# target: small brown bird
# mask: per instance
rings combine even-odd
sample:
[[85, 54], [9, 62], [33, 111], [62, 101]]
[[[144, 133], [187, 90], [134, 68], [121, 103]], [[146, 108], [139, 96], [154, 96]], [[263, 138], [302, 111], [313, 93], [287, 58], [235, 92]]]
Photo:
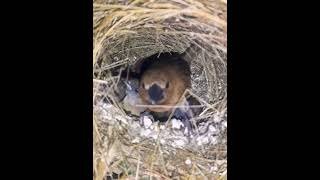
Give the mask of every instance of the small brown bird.
[[167, 119], [174, 109], [175, 109], [173, 116], [183, 121], [183, 122], [188, 130], [188, 134], [191, 130], [191, 124], [189, 120], [193, 116], [190, 108], [175, 108], [181, 99], [182, 101], [181, 105], [190, 106], [186, 100], [183, 96], [184, 93], [187, 88], [191, 88], [191, 73], [190, 68], [188, 63], [176, 55], [163, 54], [159, 58], [155, 55], [150, 57], [149, 62], [144, 68], [140, 81], [140, 85], [139, 92], [142, 102], [147, 105], [164, 105], [168, 107], [148, 107], [148, 111], [154, 116], [161, 121], [167, 120]]
[[[146, 68], [141, 77], [140, 84], [139, 93], [144, 104], [151, 105], [160, 105], [175, 106], [179, 101], [184, 92], [187, 88], [191, 88], [190, 68], [187, 62], [183, 60], [177, 56], [171, 56], [167, 54], [163, 54], [158, 59], [156, 55], [152, 56], [150, 60], [151, 62]], [[155, 112], [169, 112], [174, 108], [170, 107], [150, 107], [149, 110]]]

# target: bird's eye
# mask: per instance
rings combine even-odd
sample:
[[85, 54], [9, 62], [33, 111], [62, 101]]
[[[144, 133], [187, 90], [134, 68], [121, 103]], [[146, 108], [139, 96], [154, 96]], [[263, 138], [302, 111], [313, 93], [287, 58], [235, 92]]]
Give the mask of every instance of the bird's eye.
[[166, 83], [166, 88], [170, 87], [169, 86], [169, 82]]

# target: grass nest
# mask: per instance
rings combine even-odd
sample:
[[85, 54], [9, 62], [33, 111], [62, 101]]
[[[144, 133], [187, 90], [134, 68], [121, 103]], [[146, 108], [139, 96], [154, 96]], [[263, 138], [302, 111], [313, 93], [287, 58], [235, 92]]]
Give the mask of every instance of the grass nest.
[[[94, 21], [93, 34], [93, 90], [94, 94], [93, 99], [94, 104], [93, 109], [93, 132], [94, 148], [93, 175], [95, 180], [124, 178], [125, 179], [187, 179], [191, 178], [200, 179], [226, 179], [227, 165], [227, 21], [227, 10], [226, 1], [221, 0], [93, 0]], [[155, 122], [147, 125], [141, 126], [135, 117], [128, 114], [123, 110], [114, 93], [114, 88], [118, 85], [120, 77], [117, 73], [127, 69], [135, 70], [144, 59], [155, 54], [160, 54], [167, 52], [179, 53], [190, 65], [192, 77], [192, 89], [188, 90], [189, 94], [196, 98], [203, 108], [199, 114], [192, 119], [198, 135], [187, 137], [179, 130], [179, 121], [172, 119], [164, 123]]]

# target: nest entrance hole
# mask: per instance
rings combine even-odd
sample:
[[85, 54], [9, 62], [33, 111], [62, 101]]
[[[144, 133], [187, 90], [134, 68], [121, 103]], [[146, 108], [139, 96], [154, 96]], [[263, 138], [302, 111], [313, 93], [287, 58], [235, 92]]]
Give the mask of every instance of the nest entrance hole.
[[[140, 79], [144, 71], [149, 68], [150, 65], [155, 61], [160, 61], [163, 59], [176, 59], [182, 63], [183, 67], [187, 67], [186, 71], [191, 71], [190, 66], [190, 62], [185, 59], [185, 55], [184, 53], [172, 52], [166, 52], [162, 53], [157, 53], [145, 58], [138, 60], [132, 65], [128, 65], [125, 67], [120, 67], [111, 71], [114, 77], [115, 76], [120, 76], [122, 80], [129, 81], [127, 80], [132, 78], [136, 79]], [[194, 106], [201, 106], [201, 104], [197, 99], [190, 95], [191, 94], [186, 93], [185, 96], [189, 104], [189, 105]], [[154, 116], [156, 121], [165, 122], [167, 121], [169, 117], [160, 115], [156, 115], [153, 113], [150, 115]], [[194, 116], [198, 116], [203, 109], [204, 108], [198, 107], [194, 108], [194, 107], [192, 109]], [[125, 88], [120, 90], [124, 91], [124, 92], [120, 92], [120, 94], [125, 94]], [[126, 112], [127, 115], [132, 115], [128, 112]]]

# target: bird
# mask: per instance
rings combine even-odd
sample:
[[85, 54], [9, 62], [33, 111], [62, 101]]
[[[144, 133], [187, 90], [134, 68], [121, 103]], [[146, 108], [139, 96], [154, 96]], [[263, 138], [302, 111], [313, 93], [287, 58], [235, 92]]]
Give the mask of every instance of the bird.
[[123, 80], [120, 82], [124, 83], [125, 87], [125, 96], [123, 100], [122, 101], [122, 108], [128, 113], [135, 116], [140, 116], [142, 112], [143, 112], [147, 109], [144, 107], [142, 107], [136, 106], [142, 104], [142, 101], [140, 97], [138, 92], [139, 88], [139, 80], [134, 78], [132, 78], [128, 80]]
[[[149, 105], [165, 105], [172, 106], [176, 105], [187, 88], [191, 88], [190, 68], [187, 62], [178, 56], [163, 55], [158, 58], [155, 56], [150, 57], [149, 61], [153, 61], [148, 66], [142, 74], [140, 81], [140, 87], [139, 92], [143, 102]], [[163, 112], [170, 111], [173, 107], [150, 107], [149, 110], [156, 112]]]
[[[191, 73], [189, 64], [177, 54], [171, 55], [167, 53], [159, 56], [155, 55], [148, 58], [146, 64], [142, 66], [140, 82], [139, 89], [139, 94], [143, 103], [151, 106], [147, 107], [148, 112], [159, 118], [166, 119], [174, 110], [173, 115], [181, 119], [189, 130], [191, 129], [191, 125], [189, 121], [192, 115], [190, 108], [186, 109], [173, 107], [177, 105], [185, 98], [181, 96], [183, 96], [186, 89], [191, 89]], [[188, 102], [184, 100], [183, 105], [188, 105]], [[163, 106], [152, 106], [153, 105], [165, 105]]]

